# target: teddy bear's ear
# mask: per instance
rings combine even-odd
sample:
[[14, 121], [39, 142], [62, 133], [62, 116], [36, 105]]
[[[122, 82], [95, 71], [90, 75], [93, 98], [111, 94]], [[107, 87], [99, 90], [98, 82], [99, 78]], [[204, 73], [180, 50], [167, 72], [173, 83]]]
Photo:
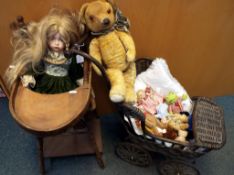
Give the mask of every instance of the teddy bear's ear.
[[78, 16], [79, 26], [79, 28], [82, 35], [85, 31], [85, 23], [86, 25], [85, 17], [85, 13], [88, 6], [88, 3], [86, 3], [82, 5]]
[[115, 5], [117, 4], [113, 1], [115, 0], [106, 0], [106, 2], [108, 2], [113, 5]]
[[85, 20], [85, 16], [86, 10], [88, 6], [89, 3], [86, 3], [82, 5], [79, 13], [79, 21], [84, 24], [86, 23]]
[[117, 7], [117, 6], [114, 0], [106, 0], [106, 2], [110, 3], [115, 13], [116, 13]]
[[115, 2], [113, 1], [115, 0], [100, 0], [98, 1], [109, 2], [107, 3], [111, 4], [112, 7], [115, 13], [116, 13], [117, 6]]
[[80, 14], [78, 17], [78, 26], [80, 34], [83, 35], [85, 31], [85, 23], [80, 21], [82, 21], [80, 18]]

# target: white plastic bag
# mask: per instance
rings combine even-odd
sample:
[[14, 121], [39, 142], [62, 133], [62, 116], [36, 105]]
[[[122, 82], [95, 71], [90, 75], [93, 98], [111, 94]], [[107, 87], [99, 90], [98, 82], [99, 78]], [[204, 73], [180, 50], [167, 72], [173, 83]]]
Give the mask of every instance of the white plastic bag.
[[185, 93], [188, 97], [186, 101], [185, 99], [182, 104], [185, 111], [190, 112], [192, 107], [192, 103], [186, 91], [183, 87], [171, 74], [167, 64], [165, 60], [161, 58], [156, 58], [145, 72], [143, 72], [137, 76], [135, 83], [135, 92], [140, 91], [138, 90], [143, 90], [148, 86], [150, 87], [160, 95], [164, 97], [170, 92], [173, 92], [177, 94], [177, 96], [182, 97]]

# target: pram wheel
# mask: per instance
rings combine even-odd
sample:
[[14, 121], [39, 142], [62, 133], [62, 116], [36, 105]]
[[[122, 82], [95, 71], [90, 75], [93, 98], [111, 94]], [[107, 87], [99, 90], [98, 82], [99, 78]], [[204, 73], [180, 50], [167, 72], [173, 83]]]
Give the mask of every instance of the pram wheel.
[[195, 168], [192, 166], [179, 161], [173, 161], [175, 160], [171, 161], [168, 160], [166, 161], [161, 162], [158, 168], [160, 173], [160, 175], [200, 175], [199, 171]]
[[150, 165], [152, 161], [152, 159], [149, 153], [139, 146], [135, 144], [126, 142], [122, 142], [124, 143], [119, 143], [116, 147], [115, 153], [116, 153], [118, 157], [127, 162], [134, 165], [145, 167]]

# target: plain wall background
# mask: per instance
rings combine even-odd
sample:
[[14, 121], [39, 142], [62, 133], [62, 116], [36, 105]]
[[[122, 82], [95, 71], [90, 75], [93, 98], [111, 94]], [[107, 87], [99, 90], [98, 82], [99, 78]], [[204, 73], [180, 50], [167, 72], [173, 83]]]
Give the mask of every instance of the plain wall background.
[[[234, 0], [144, 0], [116, 0], [116, 2], [125, 15], [131, 20], [131, 32], [136, 43], [137, 53], [137, 57], [162, 57], [166, 59], [172, 73], [186, 89], [190, 95], [218, 96], [223, 95], [234, 94]], [[11, 32], [8, 25], [14, 20], [17, 15], [24, 15], [25, 21], [38, 20], [48, 12], [50, 8], [55, 5], [66, 8], [78, 10], [82, 3], [89, 2], [85, 0], [45, 0], [41, 1], [25, 0], [11, 0], [1, 3], [0, 12], [0, 50], [1, 54], [0, 61], [0, 74], [2, 75], [9, 64], [11, 59], [12, 51], [10, 44], [10, 40]], [[98, 109], [104, 113], [112, 109], [111, 105], [108, 99], [107, 89], [101, 84], [106, 84], [98, 77], [94, 76], [94, 89], [96, 93]]]

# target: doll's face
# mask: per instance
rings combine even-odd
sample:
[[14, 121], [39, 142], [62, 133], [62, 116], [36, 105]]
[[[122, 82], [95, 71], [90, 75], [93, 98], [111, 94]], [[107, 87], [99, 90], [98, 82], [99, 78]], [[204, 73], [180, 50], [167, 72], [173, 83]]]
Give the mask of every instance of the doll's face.
[[62, 39], [62, 36], [58, 33], [57, 33], [53, 35], [48, 37], [48, 46], [51, 51], [56, 52], [63, 52], [65, 47], [65, 45]]

